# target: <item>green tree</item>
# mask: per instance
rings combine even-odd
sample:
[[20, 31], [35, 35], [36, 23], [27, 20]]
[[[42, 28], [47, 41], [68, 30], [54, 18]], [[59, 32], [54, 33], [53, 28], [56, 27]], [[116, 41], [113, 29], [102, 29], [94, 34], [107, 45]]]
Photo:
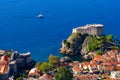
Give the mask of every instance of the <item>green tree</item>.
[[70, 42], [66, 41], [65, 43], [68, 48], [70, 48], [70, 44], [71, 46]]
[[48, 62], [43, 62], [40, 66], [40, 71], [45, 72], [47, 72], [50, 68], [50, 66]]
[[41, 70], [40, 67], [41, 69], [41, 65], [40, 62], [37, 62], [35, 66], [36, 68], [40, 70]]
[[48, 62], [44, 62], [40, 64], [40, 62], [37, 62], [35, 66], [35, 67], [41, 71], [42, 72], [47, 72], [50, 68], [50, 66]]
[[98, 50], [97, 53], [98, 55], [102, 55], [104, 52], [102, 50]]
[[59, 68], [58, 69], [58, 70], [54, 77], [54, 80], [73, 80], [73, 74], [70, 70], [65, 67], [61, 67]]
[[19, 77], [15, 80], [23, 80], [23, 77]]
[[111, 34], [106, 36], [106, 40], [107, 42], [111, 42], [113, 38], [113, 35]]
[[59, 57], [57, 56], [50, 55], [48, 58], [48, 60], [50, 67], [54, 69], [55, 67], [59, 66]]
[[23, 78], [28, 78], [28, 75], [26, 74], [20, 74], [19, 77], [18, 77], [14, 80], [23, 80]]

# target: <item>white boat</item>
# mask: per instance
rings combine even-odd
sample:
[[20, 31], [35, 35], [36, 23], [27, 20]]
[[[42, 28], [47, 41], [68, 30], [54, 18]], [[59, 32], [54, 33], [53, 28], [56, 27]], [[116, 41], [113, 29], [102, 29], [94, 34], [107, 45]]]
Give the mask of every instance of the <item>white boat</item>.
[[40, 15], [39, 13], [38, 18], [43, 18], [44, 17], [41, 13]]

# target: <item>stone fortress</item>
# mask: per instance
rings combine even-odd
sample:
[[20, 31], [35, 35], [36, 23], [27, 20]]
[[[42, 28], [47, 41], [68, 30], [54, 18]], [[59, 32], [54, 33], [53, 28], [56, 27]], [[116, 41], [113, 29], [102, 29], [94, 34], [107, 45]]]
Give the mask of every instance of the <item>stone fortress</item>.
[[99, 36], [104, 34], [103, 27], [105, 26], [101, 24], [87, 24], [87, 25], [79, 27], [73, 29], [72, 33], [79, 33], [84, 34], [95, 35], [99, 35]]

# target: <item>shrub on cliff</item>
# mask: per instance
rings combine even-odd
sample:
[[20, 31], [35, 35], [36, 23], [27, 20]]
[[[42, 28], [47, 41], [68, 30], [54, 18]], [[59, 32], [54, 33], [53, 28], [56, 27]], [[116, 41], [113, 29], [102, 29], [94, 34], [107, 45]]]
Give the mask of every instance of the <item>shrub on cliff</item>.
[[48, 62], [43, 62], [40, 67], [40, 71], [45, 72], [47, 72], [50, 68], [50, 66]]
[[88, 51], [93, 51], [98, 49], [98, 45], [92, 43], [88, 45], [87, 48]]
[[93, 37], [93, 38], [89, 45], [87, 46], [87, 50], [90, 51], [94, 51], [100, 49], [102, 46], [103, 45], [106, 43], [108, 43], [112, 41], [113, 37], [113, 35], [109, 35], [105, 36]]
[[17, 80], [23, 80], [23, 78], [28, 78], [28, 75], [26, 74], [20, 74], [18, 78], [14, 79]]
[[41, 65], [40, 62], [37, 62], [35, 66], [36, 68], [40, 70], [41, 70], [40, 67], [41, 69]]
[[113, 38], [113, 35], [111, 34], [106, 36], [106, 40], [107, 42], [111, 42]]
[[102, 50], [98, 50], [97, 53], [97, 55], [102, 55], [104, 52]]
[[67, 40], [67, 42], [71, 43], [72, 44], [73, 44], [75, 40], [81, 38], [82, 35], [79, 33], [74, 33], [72, 34], [71, 34]]
[[39, 69], [40, 71], [44, 73], [45, 72], [47, 72], [50, 68], [50, 66], [48, 62], [44, 62], [40, 64], [39, 62], [37, 63], [36, 63], [35, 67]]
[[51, 55], [48, 57], [49, 66], [50, 64], [51, 69], [53, 69], [58, 66], [59, 66], [59, 61], [60, 63], [59, 58], [60, 57]]
[[54, 77], [54, 80], [73, 80], [73, 74], [70, 70], [65, 67], [61, 67], [59, 68], [58, 68], [57, 72]]
[[70, 42], [66, 41], [64, 41], [64, 44], [69, 48], [70, 48], [70, 44], [71, 46]]
[[60, 60], [59, 62], [59, 57], [57, 56], [50, 55], [48, 58], [48, 62], [41, 62], [43, 63], [37, 62], [35, 66], [35, 67], [41, 71], [42, 72], [49, 72], [47, 71], [52, 70], [59, 66]]

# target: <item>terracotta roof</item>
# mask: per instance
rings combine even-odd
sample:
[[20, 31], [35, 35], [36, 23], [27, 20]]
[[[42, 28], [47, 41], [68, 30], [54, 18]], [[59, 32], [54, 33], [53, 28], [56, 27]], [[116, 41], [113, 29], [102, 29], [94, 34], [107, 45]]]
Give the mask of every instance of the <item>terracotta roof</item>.
[[49, 75], [45, 74], [42, 75], [44, 76], [39, 77], [39, 80], [53, 80], [53, 77]]
[[32, 68], [34, 69], [31, 69], [28, 75], [31, 76], [40, 76], [40, 71], [36, 68]]
[[97, 65], [95, 64], [91, 64], [89, 65], [91, 69], [97, 68]]
[[120, 58], [120, 54], [117, 54], [117, 58]]
[[9, 58], [8, 57], [4, 55], [4, 56], [1, 57], [0, 61], [6, 61], [8, 63], [9, 62]]
[[118, 50], [111, 50], [112, 53], [118, 53]]
[[83, 80], [97, 80], [98, 76], [96, 75], [91, 74], [89, 75], [79, 75], [75, 77], [76, 79]]
[[7, 72], [8, 70], [8, 66], [6, 65], [0, 65], [0, 74], [3, 74]]
[[0, 65], [6, 65], [9, 64], [5, 61], [0, 61]]
[[87, 66], [91, 63], [88, 62], [84, 62], [82, 63], [83, 67], [85, 65]]
[[116, 71], [117, 70], [120, 70], [120, 66], [115, 66]]
[[76, 72], [82, 71], [84, 69], [77, 67], [73, 67], [72, 70]]
[[72, 66], [79, 66], [79, 62], [78, 61], [74, 61], [72, 64]]
[[114, 66], [105, 66], [102, 68], [106, 71], [111, 71], [115, 69]]
[[99, 55], [97, 55], [93, 58], [96, 59], [94, 58], [99, 59], [103, 59], [103, 56]]
[[79, 66], [79, 63], [72, 63], [72, 66]]
[[118, 79], [108, 78], [106, 79], [104, 80], [116, 80]]
[[91, 59], [90, 64], [96, 64], [98, 62], [96, 60], [92, 60]]
[[102, 74], [102, 77], [106, 79], [107, 77], [108, 79], [108, 75], [106, 74]]
[[91, 60], [90, 63], [91, 64], [101, 64], [99, 63], [104, 61], [102, 60], [100, 60], [95, 58], [96, 59]]

